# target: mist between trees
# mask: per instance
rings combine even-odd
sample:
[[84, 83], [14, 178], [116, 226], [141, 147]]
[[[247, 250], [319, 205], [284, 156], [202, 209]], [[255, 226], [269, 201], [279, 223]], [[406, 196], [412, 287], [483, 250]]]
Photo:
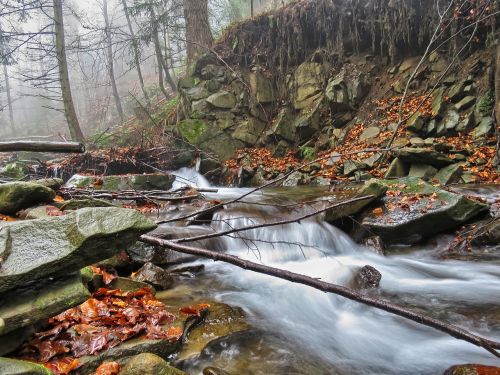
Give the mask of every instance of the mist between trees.
[[0, 135], [1, 139], [32, 137], [81, 140], [117, 125], [136, 115], [139, 107], [138, 101], [146, 107], [175, 95], [177, 78], [183, 75], [189, 63], [219, 36], [227, 25], [262, 11], [276, 8], [288, 2], [281, 0], [23, 0], [0, 0]]

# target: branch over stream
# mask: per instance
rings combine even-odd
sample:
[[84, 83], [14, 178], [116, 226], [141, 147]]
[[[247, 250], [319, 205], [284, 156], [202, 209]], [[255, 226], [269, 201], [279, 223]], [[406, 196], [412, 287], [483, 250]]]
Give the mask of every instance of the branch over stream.
[[187, 246], [171, 241], [158, 238], [153, 236], [144, 235], [140, 237], [140, 241], [149, 244], [164, 247], [177, 252], [198, 256], [218, 261], [222, 261], [234, 265], [243, 269], [252, 271], [283, 279], [292, 282], [309, 286], [322, 291], [339, 295], [344, 297], [385, 311], [405, 318], [426, 326], [434, 328], [451, 336], [468, 342], [476, 346], [483, 348], [500, 359], [500, 343], [482, 337], [474, 334], [464, 329], [427, 316], [413, 311], [402, 306], [387, 301], [366, 296], [346, 287], [326, 282], [307, 276], [277, 268], [268, 266], [245, 260], [233, 255], [217, 252], [195, 247]]

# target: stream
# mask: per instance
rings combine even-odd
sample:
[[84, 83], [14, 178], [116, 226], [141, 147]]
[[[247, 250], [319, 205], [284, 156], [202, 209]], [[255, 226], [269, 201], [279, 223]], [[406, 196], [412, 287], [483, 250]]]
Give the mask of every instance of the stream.
[[[243, 308], [253, 329], [248, 334], [238, 334], [212, 345], [198, 360], [182, 364], [189, 373], [198, 374], [207, 366], [219, 367], [232, 374], [440, 374], [454, 364], [475, 363], [500, 366], [500, 361], [484, 350], [435, 330], [376, 309], [304, 286], [212, 261], [198, 260], [207, 267], [202, 275], [186, 282], [192, 293]], [[380, 287], [368, 293], [412, 308], [495, 340], [500, 340], [500, 260], [496, 257], [471, 261], [437, 259], [436, 249], [443, 245], [439, 240], [429, 245], [400, 248], [384, 257], [359, 246], [340, 230], [315, 217], [298, 223], [243, 232], [243, 238], [223, 238], [198, 244], [214, 250], [225, 251], [249, 260], [307, 275], [336, 284], [347, 285], [358, 268], [367, 265], [374, 266], [382, 275]], [[245, 198], [245, 203], [234, 204], [215, 214], [211, 226], [219, 230], [259, 223], [268, 218], [276, 219], [302, 215], [309, 209], [307, 204], [297, 207], [288, 205], [321, 197], [336, 198], [335, 193], [327, 193], [324, 189], [296, 187], [264, 190]], [[174, 188], [181, 186], [186, 180], [199, 187], [210, 187], [209, 182], [192, 170], [184, 169], [176, 173], [179, 177]], [[206, 198], [225, 200], [239, 196], [250, 189], [220, 188], [217, 194], [205, 193]], [[198, 234], [212, 230], [206, 225], [171, 228], [179, 236]], [[499, 195], [497, 187], [476, 193], [488, 197]], [[160, 219], [169, 218], [180, 212], [160, 212]], [[495, 249], [483, 249], [487, 254]]]

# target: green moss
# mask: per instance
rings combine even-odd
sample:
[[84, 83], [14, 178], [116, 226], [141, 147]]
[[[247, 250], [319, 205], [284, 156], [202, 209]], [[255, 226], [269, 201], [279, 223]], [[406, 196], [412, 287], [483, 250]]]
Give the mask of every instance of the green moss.
[[480, 96], [477, 106], [477, 108], [482, 114], [489, 115], [492, 111], [495, 101], [493, 90], [490, 89], [489, 91], [485, 93], [481, 98]]
[[181, 121], [178, 125], [179, 130], [182, 136], [190, 143], [195, 144], [199, 142], [202, 135], [206, 132], [207, 128], [206, 124], [202, 121], [197, 119], [188, 119]]

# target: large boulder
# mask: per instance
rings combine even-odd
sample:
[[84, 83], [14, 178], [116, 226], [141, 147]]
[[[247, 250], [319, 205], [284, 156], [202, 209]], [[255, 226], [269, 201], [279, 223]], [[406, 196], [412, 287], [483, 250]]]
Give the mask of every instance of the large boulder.
[[85, 266], [111, 257], [135, 242], [141, 234], [148, 232], [156, 227], [155, 223], [138, 212], [134, 210], [119, 208], [85, 208], [63, 216], [27, 221], [10, 222], [0, 227], [0, 293], [12, 289], [20, 287], [39, 280], [78, 271]]
[[150, 353], [142, 353], [131, 358], [121, 370], [120, 375], [187, 375], [186, 373], [171, 366], [162, 358], [154, 354]]
[[51, 189], [44, 186], [33, 183], [25, 182], [12, 182], [10, 183], [0, 184], [0, 213], [7, 214], [14, 214], [20, 210], [41, 203], [51, 202], [55, 196], [55, 192]]
[[252, 92], [256, 99], [260, 103], [269, 103], [274, 101], [274, 91], [273, 87], [272, 80], [267, 77], [260, 71], [256, 71], [249, 74], [249, 81]]
[[290, 85], [290, 89], [294, 92], [294, 98], [293, 103], [295, 109], [302, 109], [307, 108], [314, 104], [322, 95], [323, 86], [325, 81], [328, 69], [324, 64], [312, 62], [305, 62], [298, 67], [294, 73], [293, 78]]
[[90, 293], [82, 282], [80, 274], [65, 280], [58, 280], [47, 284], [37, 285], [26, 290], [20, 291], [14, 291], [2, 296], [2, 302], [0, 302], [0, 318], [4, 320], [5, 326], [0, 335], [0, 341], [3, 335], [23, 327], [37, 323], [56, 315], [65, 310], [75, 306], [83, 302], [90, 297]]
[[166, 173], [155, 173], [153, 174], [140, 174], [118, 175], [102, 176], [96, 177], [92, 176], [76, 175], [72, 176], [65, 186], [69, 188], [79, 188], [92, 187], [95, 189], [109, 191], [136, 190], [169, 190], [172, 186], [176, 176]]
[[220, 91], [215, 93], [209, 96], [206, 100], [211, 105], [216, 108], [225, 109], [231, 109], [235, 107], [236, 105], [236, 99], [235, 95], [230, 92], [222, 90]]
[[388, 188], [385, 198], [383, 199], [384, 205], [366, 214], [361, 224], [368, 232], [380, 236], [386, 243], [417, 243], [431, 235], [455, 228], [466, 222], [480, 213], [489, 210], [487, 205], [468, 199], [461, 195], [437, 188], [417, 178], [408, 177], [397, 180], [380, 180], [375, 183]]

